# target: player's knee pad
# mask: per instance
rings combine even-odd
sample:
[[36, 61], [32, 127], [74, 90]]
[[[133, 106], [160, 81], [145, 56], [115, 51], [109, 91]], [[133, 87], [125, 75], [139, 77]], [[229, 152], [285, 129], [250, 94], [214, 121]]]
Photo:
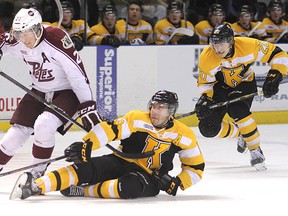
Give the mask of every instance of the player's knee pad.
[[35, 122], [34, 127], [34, 139], [39, 142], [35, 142], [41, 147], [46, 147], [44, 148], [53, 147], [55, 143], [55, 136], [54, 138], [57, 129], [62, 123], [60, 119], [56, 116], [53, 114], [49, 112], [44, 112], [40, 115], [39, 115]]
[[244, 102], [236, 102], [238, 103], [233, 103], [228, 106], [228, 112], [229, 116], [235, 120], [236, 119], [242, 119], [251, 114], [250, 109], [250, 107]]
[[202, 119], [204, 120], [200, 120], [198, 127], [201, 134], [205, 137], [215, 137], [219, 132], [221, 128], [221, 122], [215, 121], [212, 120], [214, 119], [207, 120], [209, 119]]
[[122, 176], [118, 179], [119, 183], [119, 194], [122, 199], [131, 199], [141, 197], [143, 196], [145, 189], [145, 188], [148, 183], [145, 176], [141, 173], [136, 171], [135, 172], [131, 172], [123, 176]]
[[10, 155], [14, 155], [16, 150], [23, 146], [33, 132], [33, 128], [22, 126], [17, 124], [13, 124], [6, 133], [1, 140], [1, 146], [0, 148], [5, 154]]

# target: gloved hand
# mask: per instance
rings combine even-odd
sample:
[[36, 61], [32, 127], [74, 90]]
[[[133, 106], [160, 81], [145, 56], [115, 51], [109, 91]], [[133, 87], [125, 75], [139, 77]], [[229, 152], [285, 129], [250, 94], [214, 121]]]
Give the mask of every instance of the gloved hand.
[[92, 127], [102, 121], [102, 120], [98, 113], [96, 109], [96, 102], [91, 100], [92, 101], [87, 101], [83, 103], [80, 104], [77, 109], [78, 113], [81, 118], [83, 125], [87, 130], [88, 131], [90, 131]]
[[66, 157], [66, 161], [69, 162], [73, 162], [76, 164], [82, 163], [83, 162], [87, 162], [91, 160], [91, 154], [92, 146], [92, 142], [88, 141], [84, 142], [75, 142], [73, 143], [68, 147], [64, 150], [64, 154]]
[[263, 93], [265, 98], [269, 98], [273, 95], [277, 94], [279, 90], [279, 85], [282, 80], [282, 74], [277, 70], [272, 70], [271, 68], [267, 74], [265, 81], [262, 88], [263, 89]]
[[102, 45], [109, 45], [117, 48], [119, 47], [121, 43], [119, 38], [116, 36], [112, 35], [108, 35], [104, 37], [101, 42]]
[[199, 36], [196, 34], [192, 35], [194, 36], [189, 36], [185, 35], [180, 38], [177, 42], [177, 44], [199, 44]]
[[138, 38], [136, 38], [131, 41], [130, 42], [131, 45], [145, 45], [145, 43], [142, 39]]
[[173, 177], [167, 174], [164, 174], [164, 175], [160, 177], [155, 171], [152, 175], [156, 181], [157, 187], [160, 190], [162, 190], [166, 192], [167, 194], [175, 196], [177, 192], [178, 188], [181, 184], [181, 180], [177, 177]]
[[195, 106], [195, 108], [196, 114], [199, 120], [203, 119], [207, 117], [212, 114], [212, 109], [208, 108], [213, 104], [213, 99], [209, 97], [208, 97], [206, 93], [202, 94]]
[[71, 39], [73, 43], [76, 50], [79, 51], [83, 49], [83, 40], [81, 36], [77, 34], [74, 34], [70, 36]]

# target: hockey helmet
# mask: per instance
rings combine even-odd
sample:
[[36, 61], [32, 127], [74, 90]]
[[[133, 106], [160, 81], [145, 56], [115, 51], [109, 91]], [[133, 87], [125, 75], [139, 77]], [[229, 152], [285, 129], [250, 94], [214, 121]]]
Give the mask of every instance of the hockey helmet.
[[165, 90], [159, 90], [161, 91], [157, 91], [152, 97], [148, 104], [149, 110], [151, 109], [152, 104], [157, 103], [166, 104], [168, 105], [169, 115], [175, 115], [175, 114], [177, 110], [179, 105], [178, 98], [177, 94], [176, 93]]
[[239, 11], [238, 17], [239, 16], [243, 14], [249, 14], [253, 17], [255, 15], [255, 11], [252, 6], [248, 5], [242, 5]]
[[18, 31], [23, 32], [33, 29], [31, 30], [37, 29], [37, 26], [41, 25], [42, 21], [42, 18], [40, 14], [36, 9], [32, 8], [27, 9], [25, 8], [21, 8], [17, 14], [16, 14], [12, 24], [12, 27], [13, 31]]
[[183, 4], [182, 3], [177, 1], [172, 1], [174, 2], [170, 2], [172, 3], [168, 5], [167, 9], [168, 13], [170, 11], [178, 11], [182, 12], [183, 8]]
[[103, 21], [103, 17], [107, 14], [113, 14], [117, 17], [118, 16], [118, 12], [115, 6], [111, 4], [106, 5], [103, 9], [102, 8], [101, 15]]
[[72, 3], [68, 1], [65, 1], [61, 2], [62, 7], [64, 13], [65, 10], [66, 11], [70, 11], [74, 17], [74, 9]]
[[284, 6], [282, 2], [280, 1], [282, 0], [271, 0], [268, 5], [267, 11], [270, 15], [271, 10], [276, 9], [281, 9], [283, 13], [284, 11]]
[[225, 16], [225, 12], [223, 7], [221, 6], [223, 5], [217, 4], [213, 4], [209, 7], [208, 11], [208, 15], [209, 17], [213, 15], [221, 15]]
[[227, 23], [223, 24], [216, 25], [214, 29], [213, 29], [209, 39], [209, 42], [213, 44], [217, 44], [226, 42], [227, 43], [232, 44], [234, 41], [234, 32], [231, 26]]
[[38, 43], [43, 33], [42, 18], [41, 14], [35, 9], [33, 8], [25, 9], [27, 8], [21, 8], [15, 16], [12, 25], [12, 34], [15, 39], [18, 40], [20, 39], [20, 35], [24, 33], [29, 32], [31, 31], [34, 35], [36, 39], [34, 46], [35, 47]]

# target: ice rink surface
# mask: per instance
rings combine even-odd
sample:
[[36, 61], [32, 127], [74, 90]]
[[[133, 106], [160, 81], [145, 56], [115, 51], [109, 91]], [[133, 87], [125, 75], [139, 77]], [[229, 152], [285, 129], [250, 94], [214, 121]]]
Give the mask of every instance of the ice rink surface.
[[[261, 146], [266, 158], [267, 171], [258, 171], [250, 166], [250, 153], [241, 154], [236, 151], [236, 139], [227, 139], [203, 138], [199, 133], [197, 128], [193, 128], [196, 134], [205, 159], [206, 165], [202, 181], [184, 191], [179, 190], [176, 197], [170, 196], [163, 191], [156, 197], [131, 200], [124, 200], [88, 198], [66, 198], [58, 192], [52, 192], [42, 196], [28, 198], [27, 200], [9, 200], [9, 195], [14, 183], [21, 172], [0, 177], [0, 198], [1, 214], [24, 215], [35, 215], [39, 216], [48, 215], [79, 215], [84, 216], [97, 215], [167, 215], [172, 216], [176, 215], [235, 216], [288, 215], [288, 124], [279, 125], [259, 125], [258, 127], [261, 137]], [[22, 167], [31, 165], [31, 139], [24, 147], [20, 149], [3, 171], [5, 172]], [[63, 155], [63, 151], [67, 146], [75, 141], [80, 141], [85, 132], [72, 132], [65, 136], [57, 135], [56, 140], [56, 147], [53, 154], [53, 158]], [[68, 165], [63, 159], [53, 163], [48, 167], [48, 171]], [[175, 159], [176, 166], [171, 174], [179, 174], [179, 161]], [[109, 149], [104, 147], [95, 154], [111, 153]]]

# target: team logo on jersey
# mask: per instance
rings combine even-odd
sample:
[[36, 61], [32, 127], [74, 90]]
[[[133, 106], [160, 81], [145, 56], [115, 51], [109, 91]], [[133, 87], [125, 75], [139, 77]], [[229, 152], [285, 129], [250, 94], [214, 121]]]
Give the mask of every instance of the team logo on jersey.
[[70, 39], [66, 34], [64, 37], [64, 38], [61, 39], [62, 43], [64, 48], [67, 49], [71, 48], [73, 45], [72, 41]]

